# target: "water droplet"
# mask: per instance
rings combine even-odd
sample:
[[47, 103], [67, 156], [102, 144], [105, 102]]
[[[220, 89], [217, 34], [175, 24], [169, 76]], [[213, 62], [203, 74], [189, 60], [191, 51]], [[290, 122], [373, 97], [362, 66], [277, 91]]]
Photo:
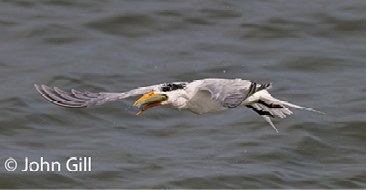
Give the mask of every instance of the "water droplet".
[[226, 73], [226, 70], [224, 70], [223, 73]]

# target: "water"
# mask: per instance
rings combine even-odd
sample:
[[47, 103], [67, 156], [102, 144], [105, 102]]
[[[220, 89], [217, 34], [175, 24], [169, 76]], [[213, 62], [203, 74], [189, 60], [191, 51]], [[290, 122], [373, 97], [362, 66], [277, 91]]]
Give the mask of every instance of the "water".
[[[0, 61], [1, 86], [0, 99], [0, 188], [265, 188], [366, 188], [366, 179], [366, 64], [366, 21], [364, 1], [166, 1], [73, 1], [51, 0], [38, 1], [16, 0], [2, 0], [0, 8]], [[59, 107], [45, 101], [34, 89], [34, 83], [60, 87], [64, 90], [122, 92], [141, 86], [174, 81], [188, 81], [209, 77], [226, 78], [241, 78], [263, 83], [274, 82], [273, 87], [270, 91], [274, 97], [322, 111], [327, 115], [298, 110], [286, 119], [272, 119], [281, 133], [277, 133], [264, 120], [251, 110], [240, 108], [224, 112], [201, 115], [160, 107], [152, 108], [136, 117], [138, 109], [131, 106], [138, 97], [85, 109], [71, 109]], [[21, 172], [25, 167], [25, 156], [30, 161], [40, 161], [41, 157], [50, 163], [54, 161], [61, 163], [61, 171]], [[70, 157], [92, 157], [91, 172], [68, 172], [65, 164]], [[10, 157], [18, 161], [18, 168], [12, 172], [6, 171], [4, 163]]]

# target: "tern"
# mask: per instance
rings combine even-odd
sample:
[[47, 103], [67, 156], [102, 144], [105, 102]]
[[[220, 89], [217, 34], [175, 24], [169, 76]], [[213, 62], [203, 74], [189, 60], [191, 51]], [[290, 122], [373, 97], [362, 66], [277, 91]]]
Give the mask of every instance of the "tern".
[[72, 108], [78, 108], [89, 107], [103, 104], [110, 101], [114, 101], [134, 96], [143, 95], [133, 104], [141, 110], [136, 114], [138, 115], [150, 108], [161, 105], [171, 108], [175, 108], [179, 110], [187, 110], [196, 114], [201, 114], [224, 111], [240, 107], [245, 107], [251, 109], [256, 112], [262, 117], [278, 132], [270, 118], [277, 116], [283, 118], [294, 113], [284, 106], [325, 114], [312, 108], [302, 107], [291, 103], [273, 98], [267, 90], [272, 87], [272, 83], [264, 84], [258, 84], [249, 80], [235, 79], [229, 79], [207, 78], [208, 79], [196, 80], [189, 82], [178, 82], [166, 83], [142, 87], [137, 88], [126, 92], [118, 93], [101, 92], [97, 93], [87, 92], [80, 92], [73, 89], [69, 92], [63, 91], [56, 87], [52, 88], [44, 85], [39, 86], [35, 84], [35, 87], [42, 96], [52, 103], [60, 106]]

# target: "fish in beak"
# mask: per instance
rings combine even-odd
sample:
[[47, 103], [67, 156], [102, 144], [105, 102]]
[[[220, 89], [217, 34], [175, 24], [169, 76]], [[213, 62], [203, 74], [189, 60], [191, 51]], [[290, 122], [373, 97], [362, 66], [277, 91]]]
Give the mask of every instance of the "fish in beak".
[[163, 101], [167, 101], [168, 100], [168, 96], [165, 94], [154, 94], [153, 91], [148, 92], [150, 93], [145, 94], [132, 105], [142, 109], [135, 115], [138, 115], [149, 108], [151, 108], [160, 105]]

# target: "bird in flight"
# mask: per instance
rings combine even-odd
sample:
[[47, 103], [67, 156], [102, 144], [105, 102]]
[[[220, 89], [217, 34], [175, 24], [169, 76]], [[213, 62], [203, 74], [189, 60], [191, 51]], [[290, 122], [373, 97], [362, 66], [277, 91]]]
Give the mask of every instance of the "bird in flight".
[[251, 109], [256, 112], [262, 117], [278, 132], [277, 128], [275, 127], [270, 118], [277, 116], [283, 118], [293, 113], [286, 106], [315, 112], [323, 114], [325, 113], [313, 109], [296, 105], [280, 100], [273, 98], [267, 90], [272, 87], [272, 83], [264, 84], [258, 84], [249, 80], [235, 79], [228, 79], [206, 78], [208, 79], [196, 80], [192, 82], [178, 82], [166, 83], [137, 88], [126, 92], [118, 93], [101, 92], [97, 93], [87, 92], [80, 92], [73, 89], [69, 92], [63, 91], [56, 87], [52, 88], [44, 85], [39, 86], [35, 84], [35, 87], [42, 96], [52, 103], [60, 106], [72, 108], [80, 108], [100, 105], [110, 101], [114, 101], [134, 96], [144, 95], [136, 101], [133, 106], [137, 106], [141, 110], [136, 114], [138, 115], [150, 108], [161, 105], [180, 110], [187, 110], [197, 114], [203, 114], [213, 112], [218, 112], [240, 107], [245, 107]]

